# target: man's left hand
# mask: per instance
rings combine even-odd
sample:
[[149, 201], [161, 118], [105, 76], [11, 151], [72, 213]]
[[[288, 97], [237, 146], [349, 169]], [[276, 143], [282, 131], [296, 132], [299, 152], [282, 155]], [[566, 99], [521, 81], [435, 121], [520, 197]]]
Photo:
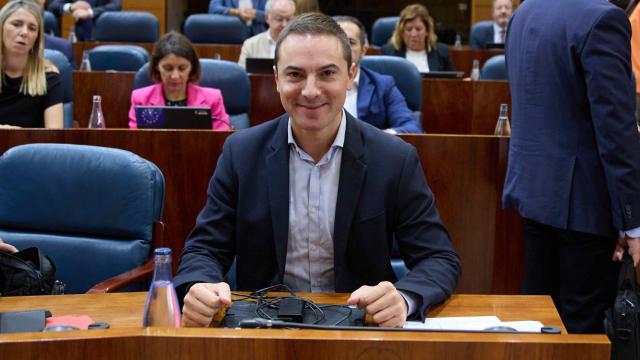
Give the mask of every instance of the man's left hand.
[[371, 314], [374, 320], [379, 326], [388, 327], [401, 327], [406, 323], [408, 309], [405, 300], [392, 283], [385, 281], [375, 286], [363, 286], [352, 293], [347, 302], [350, 305], [356, 305], [360, 308], [365, 308], [367, 313]]
[[91, 13], [87, 10], [83, 9], [81, 9], [73, 11], [72, 16], [76, 21], [78, 20], [90, 18], [91, 17]]
[[626, 248], [633, 260], [634, 266], [636, 268], [640, 260], [640, 238], [633, 238], [625, 235], [625, 237], [618, 239], [615, 250], [614, 249], [613, 260], [616, 261], [620, 261]]

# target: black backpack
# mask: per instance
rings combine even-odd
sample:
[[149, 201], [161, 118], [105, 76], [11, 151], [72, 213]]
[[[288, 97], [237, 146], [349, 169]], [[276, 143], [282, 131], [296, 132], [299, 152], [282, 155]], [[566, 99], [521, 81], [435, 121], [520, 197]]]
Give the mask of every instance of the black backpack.
[[604, 326], [607, 334], [612, 344], [611, 360], [635, 360], [640, 359], [640, 320], [639, 316], [640, 312], [640, 297], [638, 291], [638, 287], [636, 273], [631, 256], [626, 251], [621, 262], [620, 272], [618, 280], [617, 295], [613, 307], [608, 309], [605, 314]]
[[31, 247], [18, 252], [11, 254], [0, 251], [0, 296], [15, 296], [38, 295], [63, 294], [65, 285], [61, 282], [55, 280], [55, 274], [56, 268], [53, 262], [49, 257], [42, 254], [39, 249], [35, 247]]

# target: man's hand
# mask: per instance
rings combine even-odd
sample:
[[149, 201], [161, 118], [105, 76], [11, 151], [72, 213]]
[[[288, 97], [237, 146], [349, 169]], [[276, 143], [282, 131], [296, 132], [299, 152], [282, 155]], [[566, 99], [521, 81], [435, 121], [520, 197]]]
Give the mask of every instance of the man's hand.
[[356, 305], [360, 308], [365, 308], [367, 313], [371, 314], [374, 320], [379, 326], [388, 327], [400, 327], [404, 325], [408, 314], [407, 305], [403, 297], [391, 282], [384, 281], [375, 286], [363, 286], [352, 293], [347, 302], [350, 305]]
[[182, 327], [205, 327], [209, 326], [215, 314], [222, 308], [227, 305], [231, 304], [231, 295], [229, 285], [223, 282], [218, 283], [198, 283], [192, 286], [184, 299], [182, 322]]
[[613, 260], [616, 261], [621, 261], [625, 250], [626, 248], [633, 259], [634, 267], [636, 267], [640, 261], [640, 238], [632, 238], [625, 235], [625, 237], [618, 238], [615, 250], [614, 249]]
[[86, 19], [91, 17], [91, 13], [86, 9], [80, 9], [72, 12], [71, 14], [75, 21], [81, 20], [82, 19]]
[[9, 254], [18, 252], [17, 248], [9, 244], [5, 243], [4, 243], [2, 239], [0, 239], [0, 251], [2, 252], [11, 253]]
[[91, 5], [88, 2], [84, 1], [77, 1], [73, 3], [72, 3], [69, 9], [70, 9], [70, 12], [73, 12], [77, 10], [87, 10], [91, 9]]
[[239, 16], [243, 21], [247, 21], [252, 20], [256, 18], [257, 14], [256, 10], [252, 8], [240, 8], [239, 11]]

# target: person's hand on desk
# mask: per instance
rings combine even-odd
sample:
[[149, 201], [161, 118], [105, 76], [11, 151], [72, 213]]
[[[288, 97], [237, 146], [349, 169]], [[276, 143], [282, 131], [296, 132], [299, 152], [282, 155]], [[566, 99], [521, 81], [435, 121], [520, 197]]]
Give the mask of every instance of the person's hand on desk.
[[18, 252], [17, 248], [11, 245], [6, 243], [0, 238], [0, 251], [8, 253], [14, 253]]
[[392, 283], [385, 281], [375, 286], [363, 286], [352, 293], [347, 302], [350, 305], [356, 305], [360, 308], [364, 308], [366, 312], [372, 315], [373, 319], [379, 326], [390, 327], [400, 327], [405, 324], [407, 317], [408, 309], [405, 300]]
[[619, 238], [614, 251], [613, 260], [616, 261], [621, 261], [625, 249], [627, 249], [633, 260], [634, 266], [636, 268], [640, 260], [640, 237], [633, 238], [626, 235]]
[[89, 10], [84, 9], [80, 9], [72, 12], [72, 16], [77, 22], [77, 20], [86, 19], [91, 17], [91, 14]]
[[231, 304], [231, 293], [228, 283], [221, 282], [219, 283], [199, 283], [192, 285], [184, 299], [184, 305], [182, 311], [182, 327], [208, 327], [216, 313], [223, 307]]
[[17, 126], [9, 125], [4, 124], [0, 124], [0, 129], [18, 129], [21, 127]]
[[72, 3], [69, 9], [72, 13], [76, 11], [77, 10], [87, 10], [91, 9], [91, 5], [88, 2], [84, 1], [76, 1]]
[[251, 8], [242, 8], [240, 9], [239, 10], [239, 16], [243, 21], [247, 21], [255, 19], [257, 14], [255, 9]]

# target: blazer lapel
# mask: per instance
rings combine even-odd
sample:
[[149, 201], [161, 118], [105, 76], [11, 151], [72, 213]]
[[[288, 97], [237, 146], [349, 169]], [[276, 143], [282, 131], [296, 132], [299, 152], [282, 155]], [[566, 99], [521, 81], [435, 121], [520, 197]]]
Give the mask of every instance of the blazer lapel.
[[289, 168], [288, 164], [289, 156], [289, 150], [287, 140], [287, 132], [288, 116], [286, 114], [278, 119], [279, 123], [266, 157], [267, 175], [269, 200], [269, 204], [272, 216], [272, 221], [274, 242], [278, 266], [278, 281], [282, 283], [285, 268], [288, 236], [289, 206]]
[[366, 171], [366, 165], [362, 159], [363, 153], [363, 146], [361, 138], [361, 134], [356, 119], [347, 114], [347, 125], [343, 150], [342, 155], [342, 160], [335, 215], [334, 230], [334, 252], [335, 282], [336, 292], [348, 291], [349, 283], [346, 258], [347, 256], [347, 244], [349, 237], [350, 229], [359, 200], [363, 181]]

